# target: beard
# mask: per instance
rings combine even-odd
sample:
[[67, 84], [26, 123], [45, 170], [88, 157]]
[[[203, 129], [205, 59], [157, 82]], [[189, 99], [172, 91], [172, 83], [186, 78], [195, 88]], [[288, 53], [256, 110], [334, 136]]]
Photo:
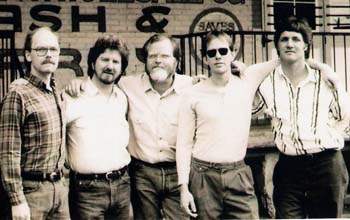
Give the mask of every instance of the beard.
[[169, 75], [167, 71], [162, 68], [154, 68], [149, 74], [151, 79], [154, 81], [159, 82], [163, 82], [167, 79]]

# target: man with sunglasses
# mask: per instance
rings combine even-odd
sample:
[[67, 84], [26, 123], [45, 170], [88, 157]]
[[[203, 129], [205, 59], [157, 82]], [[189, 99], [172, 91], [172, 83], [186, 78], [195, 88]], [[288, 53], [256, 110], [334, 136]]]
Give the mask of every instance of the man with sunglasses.
[[61, 97], [57, 93], [52, 76], [58, 67], [60, 49], [57, 36], [48, 28], [43, 27], [27, 34], [24, 48], [28, 79], [23, 85], [18, 85], [5, 96], [0, 118], [0, 167], [2, 184], [8, 200], [5, 204], [0, 204], [2, 211], [6, 216], [0, 216], [5, 219], [25, 220], [34, 219], [69, 219], [68, 200], [68, 188], [65, 183], [62, 173], [63, 166], [65, 159], [65, 129], [64, 110]]
[[[259, 219], [257, 201], [254, 191], [252, 174], [250, 169], [244, 162], [248, 141], [251, 116], [251, 108], [255, 93], [261, 81], [265, 78], [268, 74], [255, 74], [256, 68], [247, 68], [244, 74], [240, 76], [231, 74], [231, 63], [235, 57], [232, 38], [222, 31], [212, 31], [206, 35], [206, 59], [209, 65], [212, 75], [208, 80], [198, 83], [185, 93], [180, 105], [176, 151], [177, 170], [181, 187], [181, 205], [190, 216], [202, 219]], [[266, 64], [258, 65], [259, 68], [269, 68], [272, 72], [273, 66], [277, 66], [280, 60], [274, 60]]]

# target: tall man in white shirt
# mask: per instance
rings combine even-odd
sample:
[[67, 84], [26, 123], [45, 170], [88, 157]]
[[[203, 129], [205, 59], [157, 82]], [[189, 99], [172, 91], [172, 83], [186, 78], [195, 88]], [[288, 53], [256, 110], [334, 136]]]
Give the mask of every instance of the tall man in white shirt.
[[340, 149], [344, 147], [344, 140], [340, 130], [348, 124], [349, 116], [349, 98], [346, 98], [346, 94], [335, 74], [332, 79], [333, 85], [328, 85], [321, 77], [318, 71], [313, 70], [304, 62], [309, 56], [310, 46], [312, 42], [312, 32], [306, 21], [291, 17], [276, 30], [274, 39], [281, 63], [260, 86], [258, 93], [261, 99], [256, 111], [265, 106], [267, 114], [272, 117], [272, 125], [275, 142], [281, 153], [280, 158], [275, 168], [273, 177], [274, 187], [273, 195], [277, 218], [340, 218], [343, 211], [344, 194], [348, 183], [348, 175]]
[[[231, 74], [231, 63], [234, 59], [233, 44], [232, 39], [225, 32], [212, 31], [206, 37], [206, 56], [212, 75], [208, 80], [199, 83], [192, 87], [183, 97], [179, 112], [176, 159], [179, 178], [179, 185], [181, 185], [181, 203], [186, 212], [193, 217], [198, 216], [199, 219], [258, 219], [258, 205], [254, 191], [252, 174], [250, 169], [243, 161], [246, 154], [251, 116], [251, 108], [255, 93], [259, 85], [268, 73], [258, 75], [254, 68], [248, 67], [243, 75], [239, 76]], [[269, 68], [271, 72], [274, 66], [278, 66], [279, 60], [275, 60], [265, 64], [256, 65], [260, 68]]]
[[126, 167], [130, 161], [130, 156], [127, 150], [129, 138], [129, 127], [126, 119], [127, 107], [127, 99], [123, 92], [114, 84], [125, 70], [128, 64], [129, 51], [125, 43], [114, 35], [107, 35], [98, 38], [94, 46], [90, 50], [88, 56], [88, 74], [91, 79], [86, 83], [85, 90], [79, 97], [73, 98], [67, 95], [66, 100], [67, 107], [66, 111], [67, 117], [67, 139], [68, 161], [71, 168], [70, 199], [70, 205], [72, 219], [129, 219], [130, 203], [130, 182]]

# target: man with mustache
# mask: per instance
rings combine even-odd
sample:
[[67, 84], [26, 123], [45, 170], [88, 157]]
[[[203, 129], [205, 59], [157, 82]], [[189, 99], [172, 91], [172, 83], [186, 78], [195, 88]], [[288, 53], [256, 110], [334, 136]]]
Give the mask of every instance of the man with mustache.
[[[148, 39], [144, 45], [143, 50], [143, 54], [146, 62], [144, 73], [122, 77], [119, 82], [119, 86], [126, 95], [129, 103], [128, 115], [128, 119], [130, 127], [130, 140], [128, 149], [132, 159], [129, 167], [131, 183], [131, 198], [135, 219], [185, 219], [189, 218], [185, 214], [181, 212], [180, 206], [179, 187], [177, 183], [177, 176], [175, 158], [175, 150], [177, 130], [177, 114], [180, 94], [187, 88], [192, 86], [192, 78], [176, 73], [180, 54], [179, 46], [173, 38], [164, 34], [155, 34]], [[70, 94], [79, 96], [80, 90], [85, 90], [85, 83], [78, 80], [73, 80], [66, 90]]]
[[180, 55], [179, 46], [173, 38], [166, 35], [159, 34], [155, 34], [148, 39], [143, 48], [145, 60], [145, 73], [138, 75], [134, 75], [122, 77], [119, 83], [120, 88], [124, 91], [128, 98], [129, 104], [129, 110], [128, 115], [131, 133], [130, 143], [128, 149], [132, 157], [130, 166], [130, 170], [132, 193], [132, 202], [135, 219], [184, 219], [188, 217], [180, 210], [179, 187], [177, 183], [177, 176], [175, 158], [175, 150], [177, 130], [177, 117], [179, 98], [185, 88], [192, 86], [192, 78], [176, 73]]
[[47, 27], [43, 27], [27, 34], [24, 47], [25, 57], [25, 62], [29, 76], [23, 85], [19, 85], [8, 93], [3, 101], [3, 105], [0, 118], [0, 163], [1, 177], [3, 188], [9, 200], [9, 204], [0, 204], [2, 210], [8, 219], [20, 220], [39, 219], [69, 219], [68, 200], [68, 188], [64, 183], [62, 172], [65, 156], [65, 127], [64, 110], [61, 97], [57, 93], [52, 76], [58, 67], [60, 49], [57, 36]]
[[128, 58], [129, 52], [126, 44], [114, 35], [108, 35], [98, 38], [88, 55], [88, 74], [91, 79], [87, 80], [84, 92], [78, 97], [66, 96], [67, 140], [68, 162], [71, 168], [70, 183], [70, 206], [72, 219], [82, 220], [87, 219], [129, 219], [130, 207], [130, 182], [127, 167], [130, 161], [130, 156], [126, 148], [129, 140], [129, 128], [126, 116], [128, 105], [126, 96], [115, 84], [128, 66]]

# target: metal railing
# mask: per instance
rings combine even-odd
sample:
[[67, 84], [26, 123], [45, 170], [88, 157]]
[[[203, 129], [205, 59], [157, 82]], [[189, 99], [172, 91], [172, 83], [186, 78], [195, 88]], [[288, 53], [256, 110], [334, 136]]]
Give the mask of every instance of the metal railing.
[[[335, 33], [326, 32], [322, 33], [313, 33], [313, 43], [311, 47], [311, 57], [317, 60], [329, 64], [339, 74], [344, 83], [346, 89], [349, 90], [350, 82], [350, 33]], [[236, 60], [239, 60], [247, 65], [263, 62], [278, 56], [274, 44], [273, 38], [274, 32], [258, 31], [239, 31], [234, 32], [227, 32], [235, 42]], [[202, 48], [204, 48], [204, 39], [206, 32], [199, 33], [195, 33], [182, 35], [173, 35], [174, 38], [179, 39], [181, 53], [181, 57], [179, 65], [180, 72], [190, 76], [203, 74], [209, 76], [210, 72], [203, 53], [202, 52]], [[270, 119], [265, 116], [260, 116], [256, 119], [252, 120], [252, 125], [265, 125], [270, 123]]]
[[[311, 57], [315, 59], [326, 63], [333, 67], [336, 72], [340, 74], [347, 90], [350, 85], [350, 33], [338, 33], [325, 32], [321, 33], [313, 33], [313, 44], [311, 48]], [[236, 59], [241, 61], [248, 65], [269, 60], [277, 56], [273, 41], [273, 36], [274, 32], [260, 31], [239, 31], [234, 32], [228, 32], [235, 41]], [[179, 66], [180, 71], [187, 75], [200, 75], [198, 74], [210, 75], [210, 71], [207, 64], [204, 56], [201, 52], [204, 45], [204, 37], [207, 32], [202, 32], [200, 33], [196, 33], [181, 35], [173, 35], [173, 37], [179, 39], [181, 51], [181, 58]]]
[[25, 76], [20, 62], [15, 49], [15, 33], [11, 31], [0, 31], [0, 107], [3, 98], [8, 91], [10, 83], [16, 79]]

